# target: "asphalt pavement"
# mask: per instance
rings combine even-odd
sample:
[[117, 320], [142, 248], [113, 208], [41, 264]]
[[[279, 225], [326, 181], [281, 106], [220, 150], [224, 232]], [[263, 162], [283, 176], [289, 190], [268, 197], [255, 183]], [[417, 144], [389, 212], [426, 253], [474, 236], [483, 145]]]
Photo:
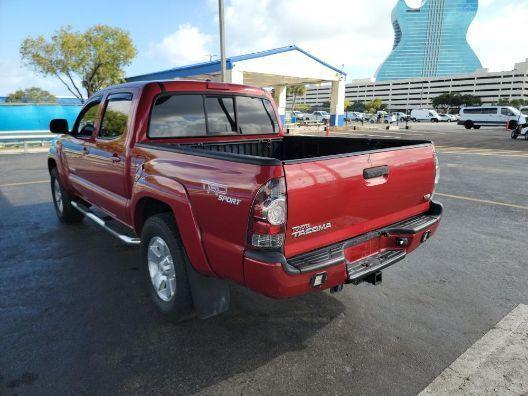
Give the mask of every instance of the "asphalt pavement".
[[232, 286], [232, 307], [226, 314], [204, 321], [196, 319], [179, 325], [164, 322], [150, 303], [135, 248], [126, 247], [88, 221], [69, 227], [59, 223], [52, 208], [45, 154], [0, 155], [0, 394], [130, 394], [192, 394], [417, 394], [519, 304], [528, 304], [528, 255], [526, 251], [528, 215], [528, 141], [512, 141], [504, 130], [490, 129], [468, 132], [453, 125], [423, 125], [407, 131], [376, 131], [367, 133], [403, 138], [420, 136], [430, 138], [440, 147], [441, 180], [435, 198], [445, 204], [445, 216], [437, 234], [417, 251], [384, 273], [382, 286], [346, 286], [341, 294], [315, 293], [285, 301], [270, 300], [238, 286]]

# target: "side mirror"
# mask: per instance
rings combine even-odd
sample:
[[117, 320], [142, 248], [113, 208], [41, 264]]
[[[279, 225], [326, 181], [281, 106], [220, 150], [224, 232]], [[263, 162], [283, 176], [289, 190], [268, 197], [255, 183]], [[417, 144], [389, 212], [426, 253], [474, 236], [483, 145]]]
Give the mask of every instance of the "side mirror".
[[52, 121], [51, 119], [49, 126], [50, 132], [58, 134], [67, 134], [69, 133], [69, 129], [68, 122], [66, 119], [53, 119]]

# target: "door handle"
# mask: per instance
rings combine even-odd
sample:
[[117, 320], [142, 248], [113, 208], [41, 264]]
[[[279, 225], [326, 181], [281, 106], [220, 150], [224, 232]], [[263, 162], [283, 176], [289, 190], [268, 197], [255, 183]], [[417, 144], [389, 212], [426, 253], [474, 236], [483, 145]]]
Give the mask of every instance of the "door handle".
[[382, 166], [381, 166], [369, 168], [363, 170], [363, 175], [364, 179], [370, 179], [379, 177], [386, 176], [389, 174], [389, 167], [386, 165]]
[[111, 159], [113, 163], [117, 163], [121, 161], [121, 160], [120, 156], [116, 153], [113, 153]]

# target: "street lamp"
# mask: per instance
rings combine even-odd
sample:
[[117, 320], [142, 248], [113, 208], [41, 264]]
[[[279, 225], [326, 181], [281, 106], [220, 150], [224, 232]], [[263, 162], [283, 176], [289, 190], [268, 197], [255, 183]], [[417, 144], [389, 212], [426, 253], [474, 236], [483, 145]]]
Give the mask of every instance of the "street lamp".
[[219, 18], [220, 38], [220, 42], [221, 64], [221, 78], [222, 82], [225, 82], [227, 78], [226, 64], [225, 49], [225, 37], [224, 14], [224, 0], [219, 0]]

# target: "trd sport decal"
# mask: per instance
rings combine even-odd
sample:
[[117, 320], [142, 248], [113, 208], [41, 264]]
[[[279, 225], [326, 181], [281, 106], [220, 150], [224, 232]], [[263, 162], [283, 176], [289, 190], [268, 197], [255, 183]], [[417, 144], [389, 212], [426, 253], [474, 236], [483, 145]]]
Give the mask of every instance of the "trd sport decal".
[[228, 196], [228, 186], [219, 183], [203, 180], [201, 180], [204, 190], [208, 193], [216, 195], [219, 201], [234, 205], [240, 205], [241, 199], [236, 198]]

